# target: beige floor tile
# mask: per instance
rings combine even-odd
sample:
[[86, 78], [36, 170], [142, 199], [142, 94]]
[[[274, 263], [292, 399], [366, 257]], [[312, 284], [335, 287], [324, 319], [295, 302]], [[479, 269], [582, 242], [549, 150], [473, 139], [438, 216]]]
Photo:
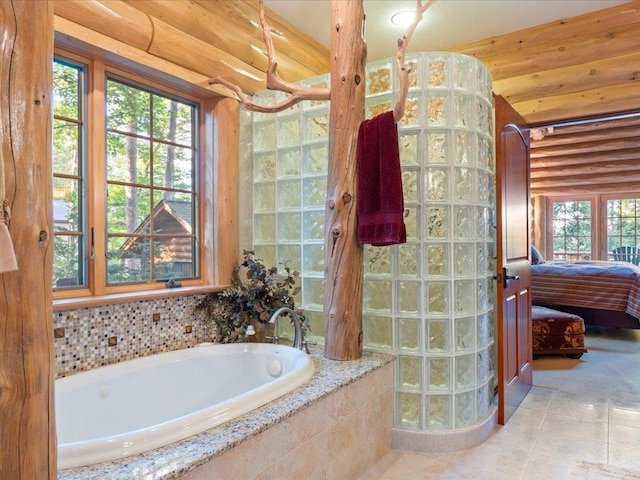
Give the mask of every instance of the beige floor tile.
[[588, 397], [565, 394], [558, 394], [552, 398], [547, 413], [562, 415], [582, 420], [604, 422], [608, 422], [608, 402], [600, 398], [596, 397], [589, 399]]
[[473, 468], [479, 471], [489, 472], [493, 472], [497, 475], [505, 474], [516, 471], [521, 473], [525, 469], [530, 453], [525, 449], [489, 442], [484, 442], [476, 447], [459, 452], [454, 453], [451, 462], [456, 465], [462, 465]]
[[621, 425], [636, 428], [640, 428], [640, 403], [636, 402], [611, 402], [609, 409], [609, 422], [613, 425]]
[[609, 445], [609, 455], [608, 462], [609, 464], [621, 467], [635, 469], [640, 469], [640, 451], [638, 450], [615, 445]]
[[566, 478], [568, 466], [567, 460], [563, 458], [553, 457], [537, 454], [539, 455], [532, 455], [530, 458], [523, 476], [521, 480], [558, 480]]
[[540, 430], [540, 426], [533, 426], [529, 423], [525, 423], [517, 424], [512, 417], [506, 426], [498, 426], [494, 432], [486, 441], [507, 446], [516, 446], [520, 449], [532, 452]]
[[581, 459], [593, 462], [605, 463], [607, 459], [608, 447], [605, 437], [599, 441], [595, 441], [566, 434], [561, 434], [557, 432], [549, 432], [541, 431], [533, 450], [533, 457], [540, 455], [555, 457], [566, 460]]
[[458, 464], [459, 465], [453, 465], [436, 477], [439, 480], [520, 480], [522, 476], [522, 471], [515, 469], [504, 468], [497, 470], [488, 470], [480, 469], [474, 466]]
[[541, 429], [541, 433], [553, 435], [569, 435], [584, 438], [595, 441], [602, 441], [607, 438], [608, 428], [607, 422], [593, 421], [565, 416], [553, 413], [548, 413], [545, 418]]
[[[633, 449], [640, 450], [640, 429], [621, 425], [609, 425], [609, 435], [608, 439], [610, 445], [615, 445]], [[637, 462], [640, 466], [640, 457]]]
[[522, 408], [539, 411], [541, 410], [546, 411], [548, 408], [552, 398], [554, 395], [554, 389], [533, 386], [521, 403], [516, 413]]
[[376, 479], [379, 480], [433, 480], [437, 479], [439, 475], [447, 469], [449, 463], [419, 453], [411, 452], [405, 452]]

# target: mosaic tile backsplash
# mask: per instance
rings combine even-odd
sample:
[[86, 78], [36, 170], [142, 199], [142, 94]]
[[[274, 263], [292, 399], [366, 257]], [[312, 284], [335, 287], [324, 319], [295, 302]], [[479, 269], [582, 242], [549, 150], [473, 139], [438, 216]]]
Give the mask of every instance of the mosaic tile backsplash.
[[207, 339], [206, 329], [193, 312], [193, 308], [201, 299], [202, 295], [190, 295], [121, 304], [54, 312], [55, 362], [57, 378], [66, 376], [99, 367], [149, 355], [194, 346]]

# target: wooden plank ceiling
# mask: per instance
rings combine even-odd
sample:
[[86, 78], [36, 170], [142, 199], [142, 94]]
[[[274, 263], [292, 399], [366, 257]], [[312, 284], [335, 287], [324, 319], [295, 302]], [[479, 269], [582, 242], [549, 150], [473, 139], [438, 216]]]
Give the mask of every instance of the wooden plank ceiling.
[[[528, 122], [542, 123], [588, 115], [596, 115], [640, 108], [640, 0], [635, 0], [610, 8], [454, 47], [450, 50], [475, 56], [486, 64], [493, 75], [495, 92], [505, 97]], [[264, 75], [267, 63], [258, 16], [256, 0], [225, 1], [189, 0], [54, 0], [58, 39], [75, 37], [86, 42], [100, 43], [115, 54], [129, 57], [137, 62], [150, 62], [154, 68], [162, 68], [221, 94], [230, 94], [220, 87], [207, 87], [206, 80], [214, 75], [223, 75], [250, 94], [265, 88]], [[297, 81], [327, 72], [329, 68], [329, 51], [274, 13], [269, 11], [267, 16], [280, 33], [274, 37], [281, 76], [288, 81]]]
[[640, 116], [574, 125], [536, 129], [532, 130], [531, 149], [531, 188], [533, 196], [574, 195], [581, 195], [631, 192], [640, 190]]

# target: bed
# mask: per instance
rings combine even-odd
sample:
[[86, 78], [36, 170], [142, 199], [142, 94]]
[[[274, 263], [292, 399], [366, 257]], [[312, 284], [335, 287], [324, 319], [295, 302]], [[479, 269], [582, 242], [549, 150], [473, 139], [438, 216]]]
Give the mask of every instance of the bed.
[[640, 329], [640, 267], [627, 262], [615, 261], [546, 261], [532, 266], [532, 303], [581, 316], [586, 324], [611, 327]]

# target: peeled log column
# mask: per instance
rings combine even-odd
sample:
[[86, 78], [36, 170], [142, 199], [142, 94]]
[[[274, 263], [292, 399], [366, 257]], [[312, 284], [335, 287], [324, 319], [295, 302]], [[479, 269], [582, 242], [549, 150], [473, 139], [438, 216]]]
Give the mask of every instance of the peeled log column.
[[325, 355], [330, 359], [349, 360], [360, 358], [362, 354], [362, 303], [363, 273], [362, 248], [357, 239], [356, 182], [356, 167], [357, 133], [364, 116], [366, 46], [362, 33], [364, 12], [362, 0], [331, 0], [331, 106], [329, 132], [329, 157], [328, 188], [325, 227], [325, 252], [326, 266], [324, 290]]
[[9, 229], [14, 244], [19, 271], [0, 274], [0, 478], [9, 480], [54, 480], [56, 476], [56, 444], [54, 402], [52, 291], [52, 272], [51, 111], [53, 36], [53, 4], [46, 1], [0, 0], [0, 123], [0, 146], [4, 159], [6, 192], [12, 211]]

